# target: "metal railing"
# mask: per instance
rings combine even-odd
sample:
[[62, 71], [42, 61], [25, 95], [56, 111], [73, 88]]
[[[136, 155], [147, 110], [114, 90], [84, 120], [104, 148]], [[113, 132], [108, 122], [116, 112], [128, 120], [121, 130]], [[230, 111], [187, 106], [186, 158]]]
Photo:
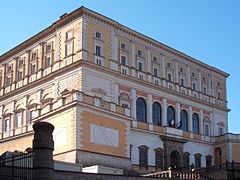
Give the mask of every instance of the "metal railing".
[[33, 152], [28, 152], [26, 153], [6, 153], [4, 156], [0, 157], [0, 179], [19, 180], [31, 180], [33, 171], [32, 169], [33, 165]]

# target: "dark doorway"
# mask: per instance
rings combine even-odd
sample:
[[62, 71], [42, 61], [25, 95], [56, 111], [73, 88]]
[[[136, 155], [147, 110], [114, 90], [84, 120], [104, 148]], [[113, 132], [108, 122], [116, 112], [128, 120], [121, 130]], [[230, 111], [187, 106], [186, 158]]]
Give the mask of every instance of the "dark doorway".
[[170, 155], [170, 167], [172, 167], [174, 169], [179, 169], [180, 167], [180, 161], [181, 161], [179, 152], [177, 151], [172, 151]]
[[215, 165], [219, 165], [222, 164], [222, 153], [221, 148], [217, 147], [219, 148], [215, 148]]

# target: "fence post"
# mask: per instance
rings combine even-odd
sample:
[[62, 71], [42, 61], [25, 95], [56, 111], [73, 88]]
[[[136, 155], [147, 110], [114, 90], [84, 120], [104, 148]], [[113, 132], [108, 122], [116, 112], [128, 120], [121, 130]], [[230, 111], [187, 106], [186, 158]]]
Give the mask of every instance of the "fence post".
[[54, 127], [52, 124], [45, 122], [36, 122], [33, 126], [34, 131], [33, 148], [33, 180], [53, 180], [54, 178], [54, 165], [53, 156], [54, 144], [52, 134]]

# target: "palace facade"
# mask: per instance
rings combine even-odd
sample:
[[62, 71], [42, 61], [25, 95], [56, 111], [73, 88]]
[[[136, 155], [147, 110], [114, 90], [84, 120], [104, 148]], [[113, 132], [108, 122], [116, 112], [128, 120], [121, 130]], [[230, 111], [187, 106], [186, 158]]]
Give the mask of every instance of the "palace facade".
[[193, 166], [197, 168], [215, 165], [234, 160], [240, 162], [240, 135], [228, 133], [228, 114], [226, 86], [226, 80], [229, 74], [195, 59], [185, 54], [122, 25], [115, 21], [86, 8], [82, 7], [68, 14], [61, 15], [60, 19], [47, 28], [4, 54], [0, 56], [0, 153], [17, 150], [23, 151], [32, 145], [33, 134], [32, 125], [38, 121], [47, 121], [55, 125], [54, 136], [55, 144], [54, 159], [69, 162], [81, 162], [84, 166], [93, 165], [102, 165], [144, 172], [149, 171], [157, 171], [172, 166], [177, 168]]

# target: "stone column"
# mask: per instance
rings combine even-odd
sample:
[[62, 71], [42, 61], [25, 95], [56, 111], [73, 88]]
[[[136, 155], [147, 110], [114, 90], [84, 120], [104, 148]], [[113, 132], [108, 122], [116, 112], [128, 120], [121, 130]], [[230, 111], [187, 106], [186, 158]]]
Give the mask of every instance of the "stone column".
[[191, 79], [190, 72], [190, 68], [187, 64], [187, 87], [191, 88]]
[[131, 104], [132, 102], [131, 107], [131, 116], [135, 121], [136, 119], [136, 91], [137, 90], [133, 89], [131, 91]]
[[214, 130], [214, 124], [213, 117], [213, 113], [210, 113], [210, 136], [214, 136], [215, 135]]
[[179, 78], [178, 67], [178, 63], [175, 59], [175, 65], [174, 69], [175, 75], [175, 82], [178, 83], [179, 83]]
[[131, 76], [134, 77], [136, 76], [136, 71], [135, 68], [136, 70], [136, 65], [135, 60], [136, 62], [135, 55], [135, 46], [134, 42], [132, 42], [131, 47]]
[[191, 132], [192, 132], [192, 106], [189, 106], [188, 113], [188, 131]]
[[163, 104], [162, 119], [162, 124], [163, 128], [164, 126], [168, 126], [167, 117], [167, 99], [165, 98], [163, 98]]
[[165, 58], [163, 54], [161, 54], [161, 63], [160, 61], [162, 69], [161, 72], [161, 77], [163, 78], [162, 83], [163, 87], [166, 87], [166, 73], [165, 62]]
[[152, 95], [150, 94], [148, 94], [147, 99], [147, 122], [151, 124], [153, 123], [152, 116]]
[[180, 104], [178, 101], [176, 104], [176, 127], [179, 127], [180, 125]]
[[200, 116], [199, 120], [200, 126], [200, 133], [201, 135], [204, 134], [204, 131], [203, 126], [204, 128], [203, 123], [204, 125], [203, 118], [204, 118], [203, 115], [203, 110], [200, 110]]
[[33, 171], [34, 169], [33, 176], [33, 180], [53, 180], [54, 178], [54, 166], [53, 155], [54, 145], [52, 133], [53, 133], [54, 127], [52, 124], [45, 122], [38, 122], [33, 125], [34, 132], [33, 147]]
[[198, 79], [199, 89], [198, 89], [201, 93], [202, 91], [202, 80], [201, 73], [202, 72], [198, 71]]

